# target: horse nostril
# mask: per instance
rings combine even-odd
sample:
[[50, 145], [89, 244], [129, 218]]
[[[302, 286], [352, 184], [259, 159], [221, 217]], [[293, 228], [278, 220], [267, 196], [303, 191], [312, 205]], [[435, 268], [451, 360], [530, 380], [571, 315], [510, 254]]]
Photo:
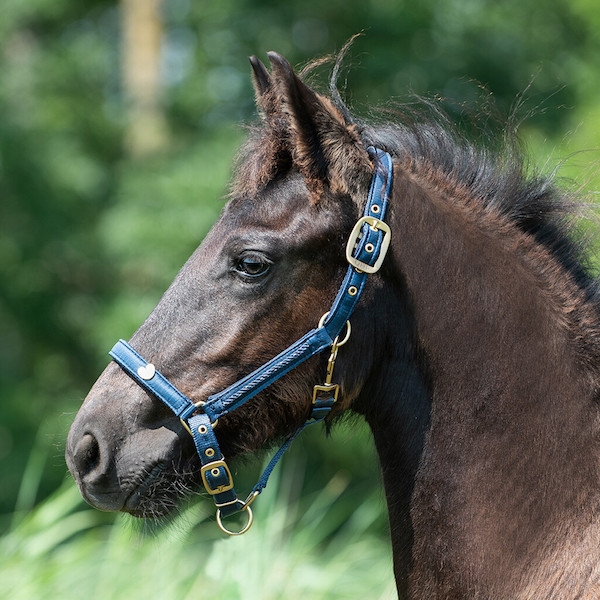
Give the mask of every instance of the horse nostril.
[[76, 446], [73, 456], [75, 465], [81, 477], [82, 477], [94, 470], [98, 465], [100, 458], [100, 450], [98, 442], [95, 436], [90, 433], [85, 433]]

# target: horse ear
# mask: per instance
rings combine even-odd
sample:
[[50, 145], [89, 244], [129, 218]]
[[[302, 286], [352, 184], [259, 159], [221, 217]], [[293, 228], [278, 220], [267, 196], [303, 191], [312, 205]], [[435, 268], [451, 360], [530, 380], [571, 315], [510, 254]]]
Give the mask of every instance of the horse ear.
[[253, 82], [256, 98], [257, 105], [263, 116], [268, 117], [274, 113], [276, 109], [276, 105], [273, 92], [273, 85], [271, 76], [263, 63], [255, 56], [250, 56], [249, 60], [251, 64], [253, 73]]
[[333, 191], [353, 195], [360, 192], [371, 176], [372, 166], [365, 148], [353, 124], [348, 124], [343, 115], [330, 100], [314, 91], [301, 81], [285, 58], [274, 52], [269, 52], [268, 56], [272, 67], [273, 74], [271, 84], [277, 91], [277, 95], [281, 108], [289, 117], [290, 139], [294, 161], [307, 180], [308, 184], [318, 193], [326, 183]]

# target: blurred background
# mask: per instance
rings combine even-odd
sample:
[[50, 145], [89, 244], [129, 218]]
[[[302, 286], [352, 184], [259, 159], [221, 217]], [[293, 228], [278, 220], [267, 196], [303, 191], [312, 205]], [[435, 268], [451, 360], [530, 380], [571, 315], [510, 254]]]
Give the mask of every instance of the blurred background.
[[[595, 0], [360, 0], [219, 0], [89, 0], [1, 0], [0, 37], [0, 597], [15, 598], [119, 598], [321, 598], [394, 598], [383, 494], [369, 435], [357, 421], [337, 428], [329, 440], [318, 430], [297, 443], [260, 502], [255, 529], [242, 539], [225, 540], [216, 533], [208, 501], [189, 508], [174, 525], [158, 527], [149, 535], [125, 516], [105, 515], [85, 507], [66, 471], [63, 454], [67, 429], [85, 394], [107, 362], [107, 352], [118, 337], [129, 338], [215, 220], [222, 206], [233, 157], [255, 112], [247, 56], [277, 50], [297, 65], [338, 50], [354, 33], [364, 32], [351, 49], [338, 85], [356, 114], [368, 117], [372, 107], [410, 100], [412, 93], [439, 97], [457, 120], [480, 107], [506, 118], [515, 113], [532, 163], [549, 172], [561, 164], [559, 174], [592, 196], [599, 187], [597, 168], [600, 127], [600, 4]], [[241, 468], [241, 486], [252, 486], [261, 458]], [[327, 67], [315, 81], [326, 89]]]

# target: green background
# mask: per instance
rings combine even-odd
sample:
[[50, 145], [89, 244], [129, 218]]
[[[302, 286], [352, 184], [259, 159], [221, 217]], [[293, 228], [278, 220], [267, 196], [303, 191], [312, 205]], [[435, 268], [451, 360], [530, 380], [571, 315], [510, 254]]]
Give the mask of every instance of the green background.
[[[595, 0], [427, 0], [420, 2], [381, 0], [285, 0], [164, 0], [157, 12], [159, 85], [148, 108], [130, 91], [123, 68], [129, 50], [124, 41], [124, 7], [132, 1], [1, 0], [0, 35], [0, 596], [17, 598], [88, 597], [201, 598], [313, 598], [394, 597], [380, 477], [369, 438], [359, 421], [340, 426], [328, 440], [319, 430], [297, 444], [257, 508], [258, 525], [246, 538], [225, 541], [215, 534], [207, 501], [192, 507], [178, 523], [149, 535], [126, 517], [101, 514], [84, 506], [66, 472], [63, 456], [66, 433], [77, 408], [107, 361], [106, 353], [117, 338], [131, 336], [214, 221], [222, 206], [232, 161], [254, 109], [247, 56], [277, 50], [297, 65], [338, 50], [354, 33], [363, 32], [349, 53], [339, 85], [350, 106], [363, 117], [375, 106], [413, 101], [412, 93], [439, 98], [454, 118], [472, 127], [477, 112], [502, 123], [511, 118], [535, 166], [564, 178], [564, 185], [595, 197], [600, 126], [600, 4]], [[242, 485], [250, 485], [261, 464], [262, 457], [240, 469]], [[135, 120], [151, 118], [147, 137], [135, 137]], [[327, 67], [313, 77], [326, 90]]]

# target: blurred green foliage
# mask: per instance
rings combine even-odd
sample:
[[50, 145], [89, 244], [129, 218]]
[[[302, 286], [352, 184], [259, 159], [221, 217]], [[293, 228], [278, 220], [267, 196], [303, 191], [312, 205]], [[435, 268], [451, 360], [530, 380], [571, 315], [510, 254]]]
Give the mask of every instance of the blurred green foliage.
[[115, 526], [109, 526], [103, 513], [82, 506], [76, 488], [67, 484], [40, 504], [0, 539], [0, 597], [15, 600], [80, 600], [83, 589], [87, 600], [187, 599], [236, 600], [344, 600], [363, 597], [372, 600], [389, 600], [395, 596], [390, 545], [381, 533], [381, 495], [374, 489], [349, 503], [348, 480], [343, 474], [336, 474], [314, 493], [306, 494], [298, 484], [298, 472], [304, 471], [304, 465], [292, 459], [285, 471], [278, 471], [255, 507], [255, 525], [244, 537], [226, 539], [216, 534], [211, 505], [207, 502], [186, 510], [175, 526], [154, 532], [153, 536], [141, 535], [127, 515], [120, 515]]
[[[162, 95], [159, 102], [168, 126], [168, 142], [160, 152], [134, 159], [125, 148], [128, 102], [121, 85], [122, 42], [119, 5], [109, 1], [41, 0], [4, 0], [0, 25], [0, 445], [0, 530], [8, 526], [15, 510], [20, 515], [58, 487], [66, 471], [62, 456], [66, 430], [86, 391], [107, 361], [106, 352], [118, 337], [128, 337], [140, 323], [214, 221], [222, 204], [233, 156], [244, 134], [239, 124], [253, 118], [254, 111], [247, 56], [277, 49], [297, 65], [337, 50], [357, 31], [366, 35], [355, 43], [339, 83], [357, 113], [368, 116], [369, 106], [410, 99], [409, 92], [450, 98], [450, 111], [459, 116], [462, 106], [492, 99], [501, 114], [508, 115], [519, 102], [518, 113], [528, 117], [522, 129], [538, 162], [549, 159], [548, 168], [575, 150], [597, 148], [600, 125], [599, 83], [600, 4], [591, 0], [425, 0], [418, 3], [395, 0], [329, 1], [222, 0], [218, 2], [165, 0], [162, 7], [163, 39], [161, 50]], [[325, 482], [339, 469], [358, 470], [335, 442], [312, 459]], [[578, 157], [571, 175], [591, 180], [590, 159]], [[371, 485], [378, 485], [375, 467]]]

